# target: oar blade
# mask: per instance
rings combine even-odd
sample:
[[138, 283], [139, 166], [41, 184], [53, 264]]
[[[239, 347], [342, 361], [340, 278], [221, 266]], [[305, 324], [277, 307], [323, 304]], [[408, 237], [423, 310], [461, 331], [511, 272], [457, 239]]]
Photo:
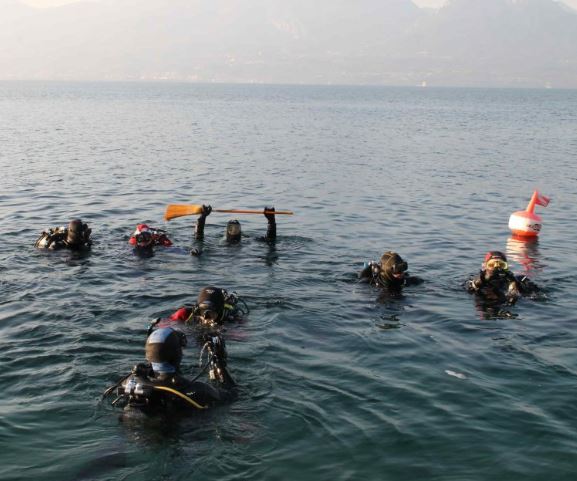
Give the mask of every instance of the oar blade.
[[192, 215], [199, 215], [202, 211], [202, 205], [177, 204], [171, 204], [167, 206], [164, 217], [166, 221], [179, 217], [183, 216]]

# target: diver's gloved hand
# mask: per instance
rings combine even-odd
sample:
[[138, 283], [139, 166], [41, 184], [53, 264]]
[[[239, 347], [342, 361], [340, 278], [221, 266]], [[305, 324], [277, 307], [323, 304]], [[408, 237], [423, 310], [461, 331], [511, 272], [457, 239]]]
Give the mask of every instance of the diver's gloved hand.
[[213, 357], [213, 361], [218, 364], [222, 367], [226, 366], [226, 362], [227, 356], [225, 344], [224, 340], [219, 334], [213, 333], [208, 333], [204, 335], [204, 340], [208, 347]]
[[516, 280], [514, 280], [510, 282], [506, 295], [510, 302], [516, 300], [521, 294], [519, 287], [519, 286]]
[[204, 205], [203, 203], [202, 208], [202, 210], [200, 215], [202, 218], [206, 218], [212, 211], [212, 207], [209, 205]]
[[476, 290], [480, 289], [482, 286], [483, 282], [481, 277], [473, 279], [472, 279], [469, 284], [471, 289]]
[[227, 304], [231, 306], [235, 306], [238, 302], [238, 294], [235, 292], [228, 293], [227, 291], [224, 291], [225, 295], [225, 304]]
[[[275, 210], [274, 206], [270, 206], [272, 207], [265, 207], [264, 210], [265, 213], [264, 214], [267, 219], [269, 222], [270, 223], [275, 222], [275, 216], [274, 212]], [[272, 213], [267, 213], [267, 211], [272, 211]]]
[[147, 331], [147, 337], [150, 336], [155, 329], [156, 325], [160, 322], [161, 318], [159, 317], [155, 318], [157, 319], [152, 320]]
[[381, 272], [381, 268], [379, 263], [372, 261], [371, 261], [367, 263], [366, 262], [363, 270], [368, 276], [369, 274], [374, 278], [379, 276]]

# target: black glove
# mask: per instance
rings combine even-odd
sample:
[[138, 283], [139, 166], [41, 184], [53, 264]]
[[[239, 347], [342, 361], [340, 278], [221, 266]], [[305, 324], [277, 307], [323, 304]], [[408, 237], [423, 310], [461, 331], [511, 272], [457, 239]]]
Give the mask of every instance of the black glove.
[[[274, 213], [275, 209], [272, 205], [271, 207], [265, 207], [264, 209], [265, 213], [264, 214], [267, 219], [269, 223], [274, 222], [275, 222], [275, 215]], [[267, 213], [267, 211], [272, 211], [272, 213]]]
[[153, 320], [152, 320], [147, 331], [147, 337], [151, 335], [154, 330], [155, 326], [160, 322], [161, 318], [159, 317]]
[[475, 292], [479, 290], [482, 286], [482, 280], [479, 278], [474, 278], [476, 279], [471, 279], [466, 282], [466, 289], [470, 292]]
[[212, 207], [209, 205], [202, 205], [201, 217], [204, 218], [206, 218], [212, 211]]
[[204, 340], [207, 344], [213, 357], [213, 361], [217, 363], [222, 367], [226, 366], [226, 362], [227, 356], [225, 344], [224, 340], [219, 334], [213, 333], [209, 333], [204, 335]]
[[541, 290], [536, 284], [527, 277], [523, 276], [516, 279], [518, 289], [519, 289], [520, 293], [527, 294], [532, 294], [536, 293]]

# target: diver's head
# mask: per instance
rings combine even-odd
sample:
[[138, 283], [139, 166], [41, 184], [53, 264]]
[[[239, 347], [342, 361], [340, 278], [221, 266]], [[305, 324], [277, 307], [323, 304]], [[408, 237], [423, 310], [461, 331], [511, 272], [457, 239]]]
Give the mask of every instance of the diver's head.
[[66, 243], [71, 247], [80, 247], [84, 245], [88, 239], [91, 231], [85, 223], [84, 225], [81, 219], [72, 219], [68, 225]]
[[153, 245], [153, 238], [152, 234], [150, 230], [146, 224], [139, 224], [136, 229], [133, 235], [135, 240], [135, 247], [143, 249], [151, 248]]
[[226, 231], [226, 240], [229, 242], [239, 242], [241, 239], [241, 225], [238, 220], [234, 219], [235, 220], [229, 220], [227, 224]]
[[199, 294], [197, 302], [198, 308], [198, 312], [201, 322], [205, 324], [218, 324], [222, 322], [224, 318], [225, 306], [225, 296], [222, 289], [212, 286], [204, 287]]
[[135, 247], [143, 249], [150, 248], [152, 247], [153, 243], [153, 238], [151, 233], [147, 231], [139, 233], [135, 236], [135, 240], [136, 242]]
[[493, 276], [505, 273], [508, 269], [508, 264], [506, 256], [502, 252], [498, 251], [489, 251], [485, 256], [482, 268], [485, 272], [487, 277], [489, 278]]
[[388, 281], [395, 282], [399, 282], [403, 280], [408, 267], [407, 263], [397, 253], [390, 251], [386, 251], [382, 256], [380, 260], [380, 275]]
[[149, 231], [150, 229], [148, 225], [143, 223], [144, 224], [138, 224], [133, 235], [135, 235], [141, 232], [145, 231]]
[[146, 341], [145, 350], [146, 359], [151, 363], [153, 371], [157, 373], [173, 373], [178, 371], [182, 358], [182, 349], [186, 344], [186, 336], [182, 332], [169, 328], [161, 328], [152, 332]]

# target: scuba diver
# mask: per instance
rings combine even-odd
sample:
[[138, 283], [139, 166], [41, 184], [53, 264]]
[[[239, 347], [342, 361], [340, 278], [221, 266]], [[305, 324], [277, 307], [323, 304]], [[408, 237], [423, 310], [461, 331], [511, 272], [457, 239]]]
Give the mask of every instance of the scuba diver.
[[363, 270], [357, 275], [362, 282], [367, 282], [372, 285], [384, 288], [391, 291], [400, 291], [402, 287], [420, 284], [424, 282], [421, 278], [414, 276], [410, 276], [407, 271], [408, 267], [407, 262], [402, 259], [400, 255], [392, 251], [387, 251], [382, 256], [379, 263], [372, 261], [365, 264]]
[[166, 231], [160, 229], [152, 228], [145, 224], [138, 224], [134, 232], [129, 240], [129, 244], [132, 245], [137, 252], [148, 252], [152, 253], [153, 247], [159, 246], [168, 247], [172, 246], [172, 243], [168, 237]]
[[[148, 362], [136, 364], [132, 369], [131, 373], [106, 390], [103, 396], [108, 396], [116, 389], [117, 396], [111, 405], [120, 405], [126, 410], [139, 410], [147, 414], [153, 414], [163, 411], [172, 411], [176, 409], [205, 409], [214, 405], [234, 400], [236, 396], [236, 384], [227, 370], [227, 355], [224, 340], [217, 334], [206, 335], [201, 352], [201, 360], [205, 351], [208, 355], [207, 362], [195, 378], [189, 380], [181, 374], [182, 347], [186, 345], [186, 335], [169, 327], [155, 330], [148, 338], [145, 345], [145, 355]], [[208, 371], [210, 383], [197, 380], [206, 371]]]
[[[264, 215], [267, 219], [268, 223], [266, 235], [259, 239], [269, 242], [275, 242], [277, 233], [276, 229], [275, 208], [273, 207], [264, 207]], [[234, 244], [240, 242], [242, 237], [241, 224], [237, 219], [227, 221], [225, 235], [227, 243]], [[207, 216], [212, 212], [212, 207], [209, 205], [203, 205], [202, 210], [195, 227], [195, 239], [200, 240], [204, 239], [204, 229]]]
[[509, 270], [506, 255], [499, 251], [491, 251], [486, 254], [479, 274], [473, 278], [467, 281], [465, 286], [468, 292], [474, 293], [488, 301], [497, 304], [504, 304], [502, 303], [514, 304], [521, 295], [527, 295], [535, 293], [539, 290], [538, 286], [525, 276], [517, 276]]
[[168, 326], [175, 326], [181, 324], [193, 324], [211, 331], [218, 331], [223, 324], [227, 322], [238, 322], [245, 318], [249, 313], [249, 309], [246, 303], [235, 293], [229, 293], [224, 289], [212, 286], [207, 286], [200, 291], [196, 304], [181, 307], [169, 317], [164, 319], [158, 318], [152, 321], [148, 331], [148, 335], [156, 329]]
[[69, 223], [67, 227], [55, 227], [42, 232], [40, 236], [35, 243], [35, 247], [45, 249], [57, 250], [60, 249], [81, 250], [90, 248], [92, 243], [90, 236], [92, 231], [87, 224], [83, 223], [81, 219], [72, 219]]

